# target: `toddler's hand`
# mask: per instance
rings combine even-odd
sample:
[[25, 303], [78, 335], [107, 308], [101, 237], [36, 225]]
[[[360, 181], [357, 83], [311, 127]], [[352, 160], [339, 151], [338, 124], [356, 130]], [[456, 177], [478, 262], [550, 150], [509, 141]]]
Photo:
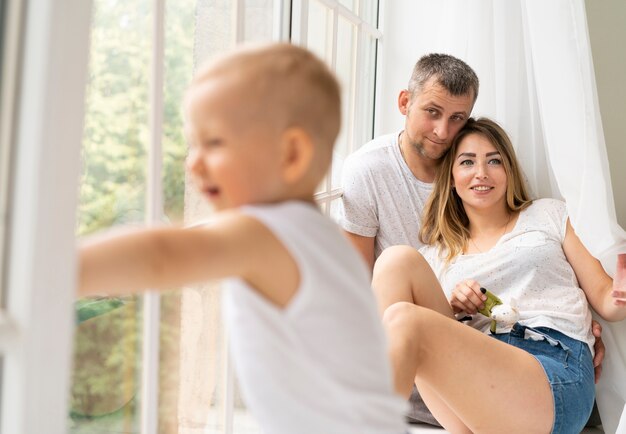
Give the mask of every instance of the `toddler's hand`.
[[465, 312], [471, 315], [477, 314], [478, 309], [484, 308], [484, 303], [487, 299], [486, 295], [482, 293], [480, 284], [473, 280], [468, 279], [457, 283], [450, 297], [450, 304], [454, 312], [454, 313]]
[[626, 307], [626, 253], [618, 254], [616, 271], [613, 283], [613, 290], [611, 294], [614, 299], [615, 305], [619, 306]]

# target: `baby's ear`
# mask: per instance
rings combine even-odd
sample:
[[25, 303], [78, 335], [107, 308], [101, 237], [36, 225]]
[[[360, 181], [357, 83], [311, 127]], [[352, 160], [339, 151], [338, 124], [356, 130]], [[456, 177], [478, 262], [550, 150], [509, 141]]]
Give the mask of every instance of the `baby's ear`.
[[284, 131], [281, 137], [281, 170], [283, 179], [287, 184], [292, 184], [298, 181], [306, 175], [313, 161], [315, 148], [313, 141], [309, 134], [301, 128], [295, 127], [291, 127]]

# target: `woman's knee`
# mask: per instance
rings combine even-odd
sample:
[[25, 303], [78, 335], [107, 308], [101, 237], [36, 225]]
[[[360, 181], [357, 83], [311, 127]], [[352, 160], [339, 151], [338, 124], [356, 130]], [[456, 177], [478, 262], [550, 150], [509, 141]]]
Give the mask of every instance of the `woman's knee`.
[[385, 249], [377, 259], [374, 268], [374, 275], [390, 270], [395, 270], [404, 269], [409, 270], [413, 268], [424, 260], [421, 254], [414, 247], [403, 245], [396, 245]]
[[429, 316], [435, 313], [428, 309], [408, 302], [397, 302], [388, 307], [384, 312], [382, 321], [387, 334], [391, 347], [396, 351], [400, 351], [414, 359], [416, 364], [418, 363], [425, 343], [424, 337], [428, 336], [429, 320]]
[[398, 337], [405, 337], [412, 338], [417, 337], [420, 327], [422, 312], [423, 308], [412, 303], [402, 301], [390, 305], [384, 312], [382, 320], [384, 326], [391, 335]]

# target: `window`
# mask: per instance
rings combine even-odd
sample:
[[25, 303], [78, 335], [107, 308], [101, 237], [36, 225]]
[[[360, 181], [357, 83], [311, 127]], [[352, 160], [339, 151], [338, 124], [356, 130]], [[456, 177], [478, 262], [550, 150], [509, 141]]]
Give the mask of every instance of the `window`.
[[[9, 2], [0, 1], [0, 76], [3, 80], [0, 84], [0, 283], [4, 283], [5, 254], [5, 243], [8, 221], [7, 221], [10, 172], [10, 159], [11, 141], [14, 106], [14, 93], [17, 68], [17, 59], [16, 52], [17, 40], [16, 29], [8, 26]], [[0, 284], [0, 307], [5, 307], [5, 284]], [[13, 14], [18, 13], [12, 10], [17, 8], [13, 1], [11, 12]]]
[[325, 181], [320, 187], [316, 198], [327, 214], [336, 218], [336, 203], [341, 196], [340, 179], [343, 162], [350, 153], [372, 138], [374, 121], [374, 108], [375, 68], [377, 41], [381, 35], [377, 28], [378, 12], [378, 0], [343, 0], [339, 1], [321, 0], [295, 0], [292, 28], [292, 40], [309, 48], [329, 63], [338, 76], [342, 89], [342, 127], [336, 146], [331, 170]]
[[[183, 0], [93, 0], [88, 83], [86, 89], [81, 178], [77, 233], [82, 235], [116, 225], [173, 223], [191, 224], [205, 218], [211, 211], [188, 185], [183, 169], [187, 149], [181, 132], [180, 101], [195, 68], [205, 60], [241, 41], [291, 40], [307, 46], [327, 60], [342, 82], [344, 125], [336, 148], [332, 170], [316, 196], [326, 213], [332, 215], [336, 201], [340, 197], [339, 180], [343, 159], [354, 149], [372, 138], [373, 122], [374, 71], [378, 33], [377, 1]], [[261, 432], [242, 402], [228, 355], [228, 344], [220, 318], [220, 285], [209, 284], [202, 287], [184, 288], [162, 295], [78, 300], [75, 305], [76, 327], [73, 370], [67, 423], [69, 434], [88, 434], [106, 431], [149, 434], [156, 433], [209, 432], [249, 434]]]
[[2, 272], [2, 295], [0, 327], [0, 350], [2, 354], [0, 432], [12, 433], [64, 432], [67, 409], [65, 395], [67, 391], [70, 341], [72, 326], [70, 305], [73, 298], [74, 275], [74, 247], [75, 199], [87, 49], [86, 43], [89, 18], [89, 1], [69, 4], [51, 0], [38, 1], [36, 7], [25, 1], [3, 0], [0, 4], [0, 48], [2, 72], [0, 86], [0, 189]]

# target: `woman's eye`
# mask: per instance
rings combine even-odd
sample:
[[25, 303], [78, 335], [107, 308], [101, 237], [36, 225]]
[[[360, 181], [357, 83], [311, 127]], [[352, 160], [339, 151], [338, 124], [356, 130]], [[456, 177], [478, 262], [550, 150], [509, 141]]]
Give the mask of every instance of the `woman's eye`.
[[471, 160], [462, 160], [460, 163], [461, 166], [468, 166], [473, 165], [473, 161]]
[[496, 158], [489, 160], [489, 164], [494, 165], [498, 165], [502, 164], [501, 160]]

